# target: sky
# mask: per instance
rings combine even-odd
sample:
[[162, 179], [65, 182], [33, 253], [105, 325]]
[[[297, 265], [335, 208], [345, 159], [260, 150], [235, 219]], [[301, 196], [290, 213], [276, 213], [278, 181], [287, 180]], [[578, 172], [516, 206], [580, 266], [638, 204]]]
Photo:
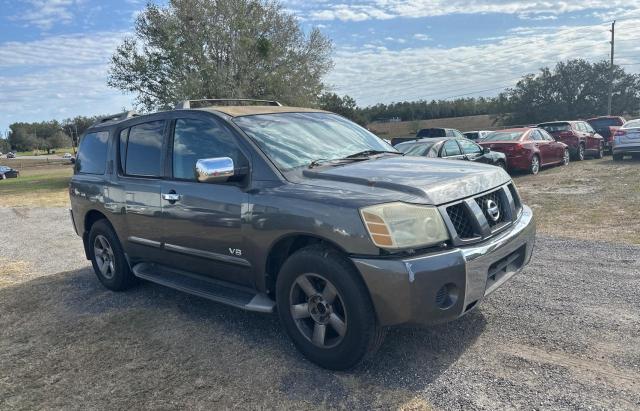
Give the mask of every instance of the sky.
[[[361, 0], [351, 1], [317, 0], [281, 0], [283, 6], [297, 17], [305, 32], [316, 26], [334, 42], [334, 67], [324, 80], [333, 92], [354, 97], [360, 106], [411, 100], [454, 98], [460, 96], [494, 96], [504, 88], [514, 85], [518, 78], [561, 60], [580, 58], [595, 61], [609, 58], [610, 22], [616, 18], [616, 62], [631, 72], [640, 72], [640, 0]], [[106, 80], [110, 56], [123, 39], [132, 33], [136, 15], [144, 8], [146, 2], [138, 0], [0, 0], [0, 135], [12, 122], [58, 120], [79, 115], [114, 113], [133, 107], [135, 96], [107, 87]]]

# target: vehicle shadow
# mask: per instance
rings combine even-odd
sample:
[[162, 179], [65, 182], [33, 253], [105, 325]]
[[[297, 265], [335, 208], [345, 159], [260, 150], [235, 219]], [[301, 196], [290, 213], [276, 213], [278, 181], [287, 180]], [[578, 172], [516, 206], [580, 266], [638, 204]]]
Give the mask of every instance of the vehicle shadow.
[[40, 278], [0, 289], [0, 381], [6, 382], [0, 395], [0, 408], [17, 402], [26, 408], [66, 408], [79, 406], [120, 408], [134, 404], [145, 404], [146, 408], [164, 407], [168, 404], [201, 408], [208, 403], [224, 408], [242, 404], [242, 408], [298, 407], [313, 404], [333, 407], [366, 408], [405, 404], [448, 369], [482, 333], [487, 323], [480, 311], [474, 311], [454, 323], [422, 329], [392, 329], [379, 352], [356, 369], [346, 372], [334, 372], [322, 369], [304, 359], [281, 330], [276, 316], [246, 312], [149, 283], [142, 283], [128, 292], [114, 293], [102, 288], [90, 268]]

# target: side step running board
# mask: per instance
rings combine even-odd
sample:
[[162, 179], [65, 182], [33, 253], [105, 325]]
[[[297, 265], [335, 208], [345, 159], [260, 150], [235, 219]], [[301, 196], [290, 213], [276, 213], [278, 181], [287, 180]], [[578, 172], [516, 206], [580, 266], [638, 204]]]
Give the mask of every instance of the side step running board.
[[155, 264], [141, 263], [134, 266], [132, 270], [136, 277], [207, 299], [250, 311], [265, 313], [273, 313], [276, 303], [265, 294], [237, 287], [237, 286], [194, 274], [181, 271]]

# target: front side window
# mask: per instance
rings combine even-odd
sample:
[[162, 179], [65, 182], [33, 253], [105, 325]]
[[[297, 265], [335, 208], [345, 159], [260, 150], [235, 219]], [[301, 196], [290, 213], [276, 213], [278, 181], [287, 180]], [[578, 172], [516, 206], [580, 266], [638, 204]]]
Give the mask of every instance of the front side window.
[[233, 120], [259, 147], [272, 162], [282, 171], [289, 171], [302, 166], [307, 166], [315, 160], [334, 160], [341, 159], [354, 154], [369, 150], [397, 152], [393, 147], [365, 129], [350, 121], [337, 115], [326, 113], [311, 112], [313, 113], [285, 113], [254, 115], [237, 117]]
[[456, 141], [454, 140], [450, 140], [446, 141], [443, 147], [443, 157], [456, 156], [460, 155], [462, 154], [458, 145]]
[[464, 154], [481, 154], [483, 150], [476, 144], [470, 141], [465, 139], [462, 139], [458, 141], [460, 145]]
[[[162, 175], [162, 149], [163, 141], [164, 121], [160, 120], [133, 126], [129, 129], [128, 140], [126, 145], [125, 174], [130, 175], [139, 176], [158, 177]], [[121, 156], [122, 154], [122, 144], [121, 146]]]
[[235, 138], [231, 131], [217, 122], [212, 120], [186, 119], [177, 119], [175, 127], [173, 145], [173, 177], [179, 179], [196, 180], [195, 167], [197, 160], [211, 158], [228, 157], [233, 160], [236, 167], [242, 167], [246, 165], [246, 161], [236, 144]]
[[76, 169], [79, 173], [90, 174], [104, 174], [106, 166], [107, 150], [107, 146], [109, 135], [109, 131], [103, 131], [86, 134], [81, 140], [76, 162]]

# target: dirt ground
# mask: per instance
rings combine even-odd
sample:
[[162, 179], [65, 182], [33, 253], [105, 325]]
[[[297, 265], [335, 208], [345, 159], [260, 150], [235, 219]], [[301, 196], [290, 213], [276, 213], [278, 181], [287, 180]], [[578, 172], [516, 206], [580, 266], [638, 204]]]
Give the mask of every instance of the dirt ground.
[[[638, 163], [629, 161], [619, 165], [605, 159], [545, 170], [537, 177], [517, 176], [515, 181], [527, 203], [534, 207], [541, 231], [532, 264], [468, 315], [452, 323], [431, 328], [391, 330], [378, 355], [351, 372], [329, 372], [303, 359], [280, 329], [276, 316], [248, 313], [146, 282], [125, 293], [114, 293], [102, 288], [84, 257], [80, 240], [73, 232], [66, 207], [0, 207], [0, 389], [0, 409], [330, 409], [612, 409], [640, 409], [640, 247], [631, 227], [637, 227]], [[612, 224], [616, 215], [630, 219], [611, 230], [600, 228], [601, 221]], [[576, 218], [591, 211], [599, 218]], [[626, 186], [628, 193], [614, 196]]]

